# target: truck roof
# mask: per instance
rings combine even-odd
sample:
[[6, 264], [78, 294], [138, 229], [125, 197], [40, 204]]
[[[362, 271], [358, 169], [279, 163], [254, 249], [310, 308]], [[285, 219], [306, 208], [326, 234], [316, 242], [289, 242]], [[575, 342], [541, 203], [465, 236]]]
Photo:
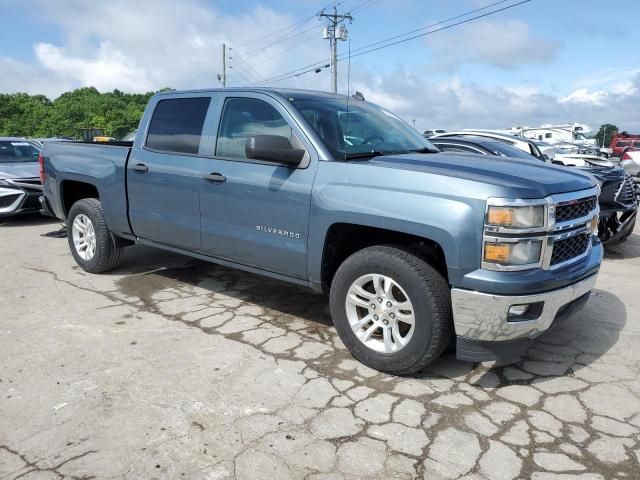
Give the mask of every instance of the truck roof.
[[224, 92], [246, 92], [267, 93], [271, 94], [276, 93], [284, 97], [295, 96], [335, 98], [346, 98], [346, 95], [332, 93], [324, 91], [309, 90], [303, 89], [283, 88], [261, 87], [230, 87], [228, 88], [207, 88], [203, 89], [175, 90], [166, 91], [155, 93], [159, 96], [167, 96], [184, 94]]

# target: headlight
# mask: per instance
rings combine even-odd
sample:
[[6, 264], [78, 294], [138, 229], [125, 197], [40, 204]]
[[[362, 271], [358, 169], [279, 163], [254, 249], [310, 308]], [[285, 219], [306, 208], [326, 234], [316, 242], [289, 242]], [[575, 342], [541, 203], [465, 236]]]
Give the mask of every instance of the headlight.
[[511, 266], [534, 265], [540, 262], [542, 247], [542, 240], [521, 240], [513, 242], [491, 241], [485, 241], [484, 246], [484, 263], [502, 266], [506, 267]]
[[532, 206], [489, 206], [487, 212], [487, 226], [504, 227], [514, 229], [522, 229], [544, 227], [545, 223], [545, 209], [544, 205], [536, 205]]

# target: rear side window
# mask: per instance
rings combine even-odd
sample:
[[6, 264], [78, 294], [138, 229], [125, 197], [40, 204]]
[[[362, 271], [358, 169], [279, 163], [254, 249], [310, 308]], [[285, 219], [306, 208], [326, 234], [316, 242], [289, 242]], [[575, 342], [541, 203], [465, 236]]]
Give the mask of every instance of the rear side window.
[[250, 98], [228, 98], [225, 103], [219, 129], [216, 151], [216, 156], [233, 159], [246, 159], [245, 146], [248, 137], [258, 135], [276, 135], [286, 137], [295, 148], [303, 148], [287, 122], [277, 110], [269, 104], [261, 100]]
[[182, 98], [162, 100], [158, 102], [151, 119], [145, 145], [149, 148], [156, 150], [175, 153], [197, 154], [203, 129], [205, 119], [210, 102], [210, 97], [196, 97], [192, 98]]

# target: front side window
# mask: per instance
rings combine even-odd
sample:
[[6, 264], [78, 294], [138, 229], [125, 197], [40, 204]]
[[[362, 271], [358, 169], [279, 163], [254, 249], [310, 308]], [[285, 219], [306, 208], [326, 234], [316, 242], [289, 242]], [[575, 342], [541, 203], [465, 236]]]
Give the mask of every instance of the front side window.
[[300, 142], [283, 116], [272, 106], [264, 101], [252, 98], [228, 98], [225, 103], [220, 123], [216, 148], [216, 156], [233, 159], [247, 159], [245, 148], [248, 137], [262, 135], [273, 135], [287, 138], [294, 148], [303, 148]]
[[149, 148], [165, 152], [191, 154], [197, 154], [207, 112], [210, 102], [210, 97], [191, 97], [160, 100], [156, 106], [151, 119], [145, 145]]

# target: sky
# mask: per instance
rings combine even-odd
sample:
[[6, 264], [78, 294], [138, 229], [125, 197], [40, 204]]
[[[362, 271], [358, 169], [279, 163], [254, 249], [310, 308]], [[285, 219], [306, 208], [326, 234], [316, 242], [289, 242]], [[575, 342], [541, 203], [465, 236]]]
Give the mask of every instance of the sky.
[[[347, 24], [349, 40], [339, 42], [339, 93], [362, 92], [365, 98], [388, 108], [419, 129], [502, 128], [578, 122], [596, 130], [602, 123], [612, 123], [632, 133], [640, 133], [640, 32], [634, 19], [640, 18], [640, 0], [535, 0], [474, 20], [469, 18], [516, 4], [521, 0], [507, 0], [464, 17], [468, 12], [486, 7], [498, 0], [342, 0], [337, 6], [339, 13], [352, 12], [353, 22]], [[329, 0], [103, 0], [95, 3], [82, 0], [0, 0], [0, 93], [26, 92], [55, 98], [65, 91], [91, 85], [102, 91], [144, 92], [167, 87], [179, 89], [218, 87], [223, 43], [227, 45], [228, 86], [254, 85], [329, 90], [331, 83], [328, 68], [278, 80], [278, 76], [313, 64], [326, 65], [329, 57], [329, 41], [321, 37], [325, 22], [314, 14], [337, 2]], [[432, 25], [418, 32], [430, 34], [356, 57], [359, 48]], [[471, 20], [455, 27], [451, 24], [464, 20]], [[354, 56], [347, 62], [349, 49]]]

